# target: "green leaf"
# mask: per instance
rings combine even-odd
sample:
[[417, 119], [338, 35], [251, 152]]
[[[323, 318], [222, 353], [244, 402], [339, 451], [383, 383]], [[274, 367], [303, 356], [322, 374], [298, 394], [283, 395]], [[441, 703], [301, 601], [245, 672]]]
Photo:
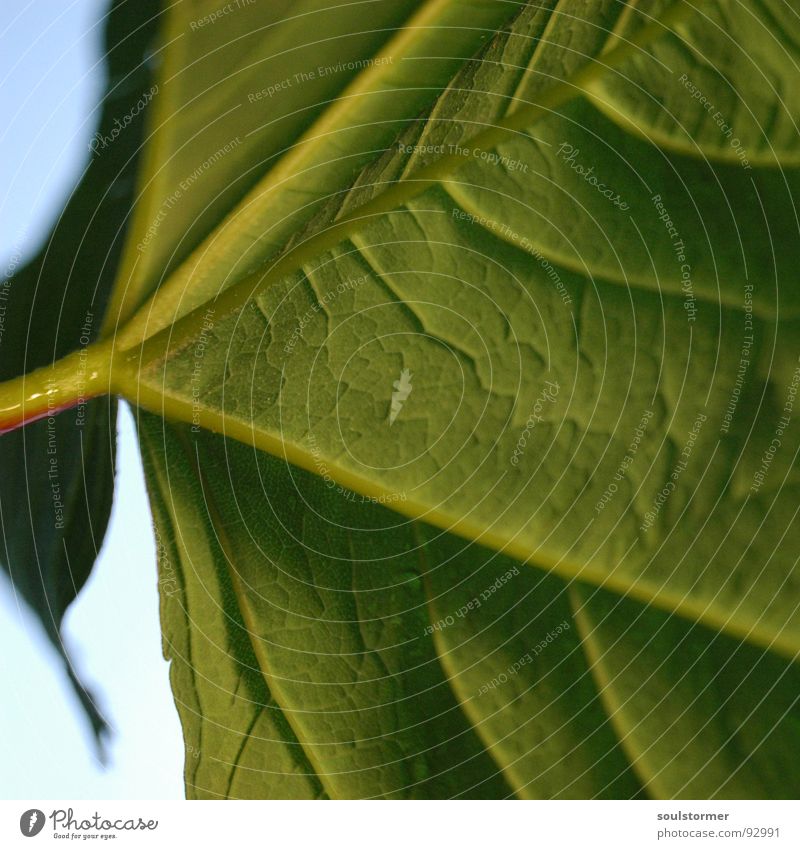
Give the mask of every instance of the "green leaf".
[[[796, 261], [796, 241], [788, 238], [796, 170], [719, 164], [659, 148], [630, 135], [575, 95], [497, 146], [498, 166], [475, 154], [474, 125], [502, 122], [518, 102], [556, 96], [550, 66], [591, 81], [611, 59], [614, 47], [586, 72], [586, 58], [607, 48], [605, 33], [592, 24], [548, 17], [547, 42], [535, 39], [544, 30], [541, 11], [526, 8], [488, 49], [488, 56], [460, 71], [426, 122], [414, 122], [405, 136], [318, 218], [299, 248], [272, 267], [299, 266], [293, 274], [263, 273], [244, 280], [200, 310], [144, 344], [135, 391], [145, 405], [224, 432], [370, 496], [398, 498], [393, 508], [571, 579], [580, 578], [793, 656], [800, 644], [794, 595], [773, 589], [793, 580], [797, 480], [792, 468], [800, 430], [781, 427], [782, 446], [760, 484], [759, 471], [783, 411], [797, 390], [797, 356], [786, 343], [796, 328], [796, 287], [777, 285]], [[398, 198], [424, 169], [424, 152], [443, 144], [471, 149], [461, 169], [387, 213], [368, 215], [385, 194]], [[397, 422], [389, 422], [392, 387], [404, 368], [413, 373], [413, 393]], [[610, 200], [573, 166], [593, 167], [629, 208]], [[696, 16], [677, 37], [700, 48], [708, 23]], [[618, 76], [639, 89], [647, 82], [624, 52]], [[613, 495], [608, 490], [633, 443], [633, 456]], [[577, 57], [561, 45], [559, 39], [583, 39]], [[335, 248], [322, 228], [338, 215]], [[246, 291], [254, 296], [232, 313], [224, 309]], [[571, 145], [577, 159], [558, 154], [558, 145]], [[743, 356], [748, 364], [740, 387], [736, 382]]]
[[259, 798], [275, 785], [274, 795], [286, 798], [315, 798], [324, 796], [323, 788], [294, 733], [263, 679], [240, 611], [221, 541], [207, 528], [204, 493], [196, 484], [192, 448], [178, 432], [160, 435], [158, 421], [146, 415], [138, 423], [156, 527], [159, 560], [164, 654], [171, 662], [171, 679], [186, 738], [186, 788], [188, 797], [209, 798], [224, 796]]
[[799, 432], [794, 409], [800, 379], [797, 188], [798, 19], [776, 0], [581, 4], [481, 2], [238, 4], [220, 18], [210, 2], [170, 6], [140, 196], [113, 300], [114, 348], [94, 347], [94, 362], [108, 358], [112, 389], [142, 408], [140, 435], [157, 528], [164, 645], [186, 740], [186, 794], [196, 797], [740, 798], [796, 796], [799, 621], [796, 558]]
[[[697, 11], [654, 3], [651, 15], [675, 15], [676, 31], [612, 3], [590, 21], [551, 7], [507, 9], [504, 24], [475, 61], [464, 62], [423, 120], [408, 120], [415, 90], [384, 103], [377, 68], [363, 70], [350, 87], [375, 92], [354, 107], [348, 90], [315, 117], [302, 139], [273, 162], [268, 135], [256, 187], [216, 225], [123, 333], [123, 346], [150, 335], [122, 391], [192, 428], [149, 421], [144, 436], [152, 488], [174, 505], [159, 521], [180, 562], [190, 562], [197, 614], [163, 594], [168, 649], [186, 733], [197, 759], [187, 759], [187, 787], [196, 795], [627, 797], [780, 796], [797, 792], [786, 741], [796, 737], [798, 619], [793, 595], [797, 430], [782, 427], [781, 446], [761, 484], [759, 470], [785, 405], [796, 390], [797, 287], [781, 284], [797, 261], [794, 199], [797, 145], [780, 92], [797, 90], [796, 66], [775, 57], [794, 50], [796, 21], [767, 7], [710, 3]], [[755, 111], [731, 99], [731, 91], [752, 92], [752, 72], [727, 32], [758, 30], [751, 57], [763, 81]], [[198, 207], [229, 182], [236, 149], [193, 190]], [[226, 672], [192, 674], [208, 640]], [[738, 126], [736, 150], [708, 104]], [[236, 121], [267, 122], [261, 111], [238, 109]], [[267, 690], [239, 684], [258, 667]], [[249, 734], [265, 714], [283, 725]], [[411, 50], [419, 34], [412, 28], [395, 37]], [[697, 57], [714, 57], [711, 73]]]
[[[145, 309], [117, 336], [121, 345], [169, 324], [170, 320], [235, 282], [279, 249], [317, 213], [314, 203], [329, 192], [345, 190], [360, 169], [393, 140], [399, 129], [430, 105], [466, 56], [471, 56], [515, 8], [488, 0], [457, 4], [444, 0], [402, 0], [332, 5], [324, 0], [243, 4], [232, 12], [200, 26], [220, 9], [215, 0], [190, 4], [174, 4], [165, 13], [163, 60], [142, 191], [120, 276], [128, 283], [115, 302], [114, 311], [126, 317], [139, 301], [160, 286], [158, 313]], [[236, 209], [220, 232], [219, 222], [237, 201]]]
[[[56, 361], [70, 352], [85, 350], [99, 333], [124, 240], [126, 221], [132, 206], [138, 152], [142, 139], [143, 120], [134, 121], [121, 133], [115, 121], [137, 113], [136, 105], [150, 86], [150, 69], [143, 59], [154, 34], [153, 3], [143, 3], [134, 13], [126, 3], [114, 3], [107, 19], [105, 44], [108, 82], [92, 153], [77, 185], [43, 246], [32, 260], [2, 286], [3, 323], [0, 338], [0, 377], [8, 379]], [[82, 399], [76, 409], [61, 413], [54, 404], [42, 420], [0, 439], [0, 515], [3, 536], [2, 563], [15, 588], [31, 606], [63, 658], [73, 684], [96, 734], [106, 727], [90, 695], [75, 676], [59, 631], [66, 610], [87, 580], [105, 534], [113, 497], [116, 402], [112, 397], [93, 400]]]
[[795, 798], [800, 776], [792, 749], [800, 731], [796, 707], [800, 683], [798, 665], [769, 652], [651, 608], [644, 608], [602, 592], [577, 586], [571, 590], [578, 626], [607, 710], [618, 731], [622, 745], [653, 794], [660, 798]]

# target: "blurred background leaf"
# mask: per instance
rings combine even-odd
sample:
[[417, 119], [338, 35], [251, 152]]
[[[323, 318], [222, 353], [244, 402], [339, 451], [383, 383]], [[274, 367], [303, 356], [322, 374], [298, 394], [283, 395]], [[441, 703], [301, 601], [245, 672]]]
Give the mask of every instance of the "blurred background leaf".
[[[95, 143], [81, 177], [46, 241], [32, 260], [3, 283], [4, 331], [0, 340], [0, 379], [10, 379], [86, 346], [98, 336], [115, 277], [134, 196], [136, 175], [145, 124], [139, 103], [151, 87], [152, 65], [150, 51], [157, 24], [158, 2], [114, 0], [104, 23], [107, 84]], [[58, 649], [98, 740], [106, 724], [93, 698], [77, 678], [60, 633], [65, 612], [87, 580], [105, 535], [113, 498], [117, 403], [109, 396], [88, 402], [0, 437], [0, 515], [3, 543], [0, 559], [15, 588], [36, 613], [51, 641]]]

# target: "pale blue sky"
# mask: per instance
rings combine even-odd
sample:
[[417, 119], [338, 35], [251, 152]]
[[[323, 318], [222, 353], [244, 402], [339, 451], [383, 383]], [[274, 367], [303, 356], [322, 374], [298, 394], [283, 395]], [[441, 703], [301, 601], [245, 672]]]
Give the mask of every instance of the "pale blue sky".
[[[183, 748], [178, 720], [169, 689], [167, 665], [161, 655], [154, 543], [132, 417], [125, 407], [121, 412], [115, 504], [109, 533], [92, 577], [66, 619], [66, 637], [80, 672], [98, 696], [114, 732], [107, 769], [97, 764], [86, 727], [57, 659], [33, 616], [17, 601], [7, 579], [0, 577], [0, 674], [3, 684], [0, 699], [0, 798], [59, 799], [182, 798]], [[0, 88], [4, 120], [0, 129], [0, 161], [4, 165], [0, 188], [0, 262], [5, 270], [13, 257], [30, 255], [46, 234], [86, 160], [88, 142], [96, 128], [96, 106], [102, 89], [101, 22], [107, 0], [33, 0], [9, 5], [0, 28]]]

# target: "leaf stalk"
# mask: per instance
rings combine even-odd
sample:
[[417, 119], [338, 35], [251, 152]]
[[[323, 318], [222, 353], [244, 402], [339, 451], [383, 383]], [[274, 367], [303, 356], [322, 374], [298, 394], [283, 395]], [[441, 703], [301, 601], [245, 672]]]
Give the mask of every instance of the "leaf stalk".
[[0, 434], [16, 429], [36, 420], [51, 416], [98, 396], [111, 392], [111, 374], [113, 355], [113, 345], [105, 340], [86, 347], [72, 353], [55, 362], [0, 384]]

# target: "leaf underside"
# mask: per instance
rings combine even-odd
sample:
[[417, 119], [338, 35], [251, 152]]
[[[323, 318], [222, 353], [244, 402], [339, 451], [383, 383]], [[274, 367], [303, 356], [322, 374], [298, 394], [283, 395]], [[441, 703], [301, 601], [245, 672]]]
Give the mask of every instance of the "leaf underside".
[[[798, 619], [796, 555], [800, 430], [792, 417], [798, 378], [797, 212], [800, 18], [783, 3], [451, 2], [281, 3], [245, 5], [210, 26], [193, 27], [216, 3], [172, 5], [162, 35], [161, 68], [137, 207], [110, 305], [122, 345], [161, 331], [168, 347], [145, 346], [131, 398], [184, 423], [141, 413], [139, 431], [157, 529], [164, 646], [185, 734], [187, 795], [204, 798], [637, 798], [786, 797], [798, 792]], [[233, 313], [214, 306], [238, 290], [251, 293]]]
[[[0, 526], [3, 542], [0, 560], [15, 588], [31, 607], [64, 659], [78, 697], [97, 735], [106, 727], [94, 700], [75, 676], [60, 633], [64, 613], [88, 578], [105, 534], [113, 497], [116, 432], [116, 399], [103, 398], [80, 403], [76, 409], [48, 417], [0, 438]], [[113, 151], [91, 156], [78, 183], [41, 250], [3, 285], [3, 320], [0, 335], [0, 378], [6, 380], [53, 362], [97, 339], [123, 246], [127, 220], [133, 205], [138, 155], [144, 132], [141, 118], [116, 139]], [[112, 3], [105, 24], [105, 57], [109, 88], [99, 108], [98, 134], [107, 137], [116, 132], [114, 120], [129, 113], [150, 85], [152, 70], [145, 61], [146, 50], [155, 37], [157, 3], [144, 2], [135, 10], [122, 1]]]

